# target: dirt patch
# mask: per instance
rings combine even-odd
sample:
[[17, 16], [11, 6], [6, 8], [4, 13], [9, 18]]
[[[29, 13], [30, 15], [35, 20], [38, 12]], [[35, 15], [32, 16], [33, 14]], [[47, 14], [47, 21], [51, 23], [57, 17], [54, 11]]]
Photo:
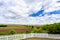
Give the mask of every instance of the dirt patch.
[[27, 31], [31, 31], [33, 29], [31, 28], [12, 28], [14, 29], [10, 28], [0, 28], [0, 32], [7, 32], [7, 34], [10, 30], [14, 30], [18, 33], [23, 33]]
[[54, 39], [42, 38], [37, 38], [33, 37], [35, 38], [27, 38], [23, 40], [57, 40], [59, 39]]

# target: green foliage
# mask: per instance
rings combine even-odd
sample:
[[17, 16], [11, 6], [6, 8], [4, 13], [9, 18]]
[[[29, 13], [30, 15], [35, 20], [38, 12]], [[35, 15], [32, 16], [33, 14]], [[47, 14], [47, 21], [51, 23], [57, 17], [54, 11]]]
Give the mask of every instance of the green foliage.
[[43, 25], [42, 29], [44, 30], [48, 30], [49, 29], [49, 25], [47, 24], [48, 25]]
[[59, 24], [56, 23], [52, 25], [51, 24], [48, 31], [50, 31], [47, 33], [59, 34], [60, 34], [60, 24], [58, 23]]
[[38, 29], [34, 29], [33, 28], [32, 33], [42, 33], [42, 30]]
[[0, 27], [7, 27], [7, 25], [0, 25]]
[[14, 30], [12, 30], [8, 33], [11, 34], [16, 34], [16, 31]]
[[30, 31], [26, 31], [26, 33], [30, 33]]
[[43, 30], [47, 30], [49, 32], [47, 33], [56, 34], [60, 34], [60, 23], [53, 23], [55, 24], [44, 25], [43, 28], [42, 26]]
[[32, 25], [25, 25], [23, 26], [34, 28], [34, 26]]

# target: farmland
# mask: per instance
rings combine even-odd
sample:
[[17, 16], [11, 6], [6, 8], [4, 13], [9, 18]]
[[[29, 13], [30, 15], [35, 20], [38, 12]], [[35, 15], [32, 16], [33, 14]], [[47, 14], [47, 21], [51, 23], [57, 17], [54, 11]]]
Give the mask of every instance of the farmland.
[[55, 24], [51, 24], [39, 25], [0, 25], [0, 35], [4, 35], [17, 34], [30, 33], [42, 33], [55, 34], [60, 34], [60, 23], [53, 23]]
[[31, 27], [27, 27], [23, 25], [7, 25], [7, 27], [0, 27], [0, 35], [3, 34], [1, 35], [6, 34], [6, 35], [9, 34], [10, 31], [15, 30], [17, 34], [22, 33], [26, 33], [26, 31], [31, 31], [33, 29]]

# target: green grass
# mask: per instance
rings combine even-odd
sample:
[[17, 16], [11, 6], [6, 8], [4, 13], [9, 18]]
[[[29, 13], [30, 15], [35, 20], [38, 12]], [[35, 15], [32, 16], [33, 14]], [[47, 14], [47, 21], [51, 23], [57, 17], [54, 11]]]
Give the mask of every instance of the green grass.
[[[17, 29], [19, 31], [23, 31], [18, 29], [28, 29], [27, 31], [29, 31], [28, 27], [29, 28], [32, 28], [25, 25], [7, 25], [7, 27], [0, 27], [0, 35], [9, 35], [9, 33], [11, 30], [15, 30], [17, 33], [15, 34], [19, 34], [26, 33], [26, 31], [20, 32], [17, 32]], [[5, 31], [6, 30], [8, 31]], [[4, 32], [3, 33], [3, 31], [4, 31]]]

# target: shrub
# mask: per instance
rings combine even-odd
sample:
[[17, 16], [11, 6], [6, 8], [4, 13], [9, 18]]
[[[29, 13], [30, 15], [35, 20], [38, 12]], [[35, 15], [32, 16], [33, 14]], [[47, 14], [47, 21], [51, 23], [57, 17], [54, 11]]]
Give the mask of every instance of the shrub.
[[7, 25], [0, 25], [0, 27], [7, 27]]
[[60, 27], [56, 26], [51, 26], [53, 27], [49, 27], [48, 32], [48, 33], [55, 34], [60, 34]]
[[31, 33], [31, 31], [26, 31], [26, 33]]
[[43, 30], [47, 30], [49, 32], [47, 33], [54, 34], [60, 34], [60, 23], [53, 23], [55, 24], [44, 25], [42, 28]]
[[42, 33], [42, 30], [38, 29], [34, 29], [33, 28], [32, 33]]
[[12, 30], [8, 33], [11, 34], [16, 34], [16, 31], [14, 30]]

